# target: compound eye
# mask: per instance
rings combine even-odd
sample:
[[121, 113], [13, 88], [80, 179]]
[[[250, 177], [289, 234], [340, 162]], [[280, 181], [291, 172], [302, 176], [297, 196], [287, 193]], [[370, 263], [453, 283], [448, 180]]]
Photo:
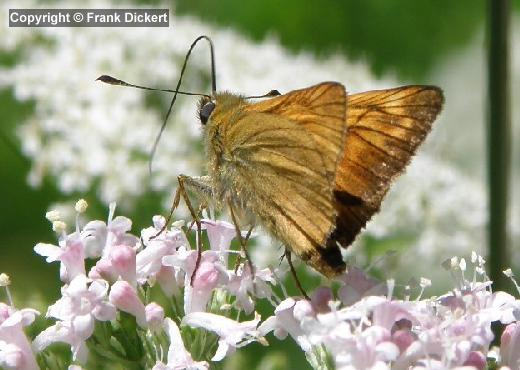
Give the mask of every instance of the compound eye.
[[215, 103], [214, 103], [210, 101], [203, 105], [199, 112], [199, 117], [201, 121], [201, 122], [204, 126], [207, 122], [209, 118], [215, 107]]

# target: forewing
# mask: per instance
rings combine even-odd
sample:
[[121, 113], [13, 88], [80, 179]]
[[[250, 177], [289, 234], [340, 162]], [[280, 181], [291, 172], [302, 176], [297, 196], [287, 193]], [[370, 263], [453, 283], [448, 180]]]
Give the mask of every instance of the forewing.
[[300, 125], [309, 133], [316, 145], [316, 149], [323, 158], [327, 178], [333, 184], [336, 173], [336, 167], [343, 152], [346, 129], [346, 124], [345, 120], [346, 114], [345, 104], [346, 100], [346, 93], [343, 85], [333, 82], [326, 82], [304, 89], [296, 90], [272, 99], [253, 104], [247, 107], [245, 111], [267, 113], [286, 118]]
[[406, 86], [392, 89], [366, 92], [349, 96], [347, 100], [347, 133], [345, 141], [345, 150], [337, 170], [335, 191], [338, 209], [338, 225], [332, 237], [342, 245], [348, 246], [374, 213], [378, 211], [382, 199], [388, 190], [393, 179], [402, 172], [431, 129], [432, 124], [442, 107], [443, 95], [439, 88], [432, 86]]
[[343, 150], [345, 123], [346, 94], [343, 86], [335, 83], [326, 83], [249, 106], [246, 113], [227, 130], [226, 138], [233, 160], [233, 180], [236, 192], [261, 220], [262, 224], [302, 259], [327, 276], [332, 276], [345, 269], [338, 246], [325, 244], [330, 233], [334, 228], [337, 212], [333, 193], [335, 169]]

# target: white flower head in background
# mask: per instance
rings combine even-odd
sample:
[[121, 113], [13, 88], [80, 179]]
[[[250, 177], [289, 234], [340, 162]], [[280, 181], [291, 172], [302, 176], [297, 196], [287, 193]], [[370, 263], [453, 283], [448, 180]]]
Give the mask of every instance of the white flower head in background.
[[[179, 97], [169, 123], [160, 143], [154, 163], [154, 171], [150, 180], [147, 165], [150, 150], [166, 112], [171, 95], [163, 94], [159, 104], [146, 104], [152, 94], [131, 89], [104, 85], [94, 80], [102, 74], [109, 74], [128, 81], [152, 86], [173, 87], [179, 75], [183, 60], [190, 44], [200, 34], [210, 35], [216, 47], [217, 87], [253, 95], [260, 94], [275, 88], [286, 91], [327, 80], [345, 81], [353, 91], [383, 86], [372, 78], [364, 64], [347, 63], [338, 55], [319, 62], [309, 54], [292, 55], [285, 51], [276, 40], [271, 39], [255, 44], [236, 33], [209, 26], [189, 17], [170, 17], [174, 28], [35, 28], [30, 31], [46, 38], [50, 43], [25, 43], [25, 33], [21, 30], [16, 42], [16, 29], [3, 30], [11, 36], [0, 44], [0, 49], [8, 49], [14, 43], [27, 53], [14, 67], [3, 70], [0, 86], [13, 86], [17, 100], [35, 100], [35, 114], [18, 130], [24, 153], [32, 159], [30, 182], [37, 186], [45, 175], [54, 175], [62, 192], [86, 191], [99, 179], [99, 196], [106, 202], [123, 199], [128, 202], [151, 188], [169, 193], [175, 185], [177, 174], [198, 174], [204, 165], [199, 142], [200, 125], [196, 118], [196, 97]], [[182, 90], [210, 93], [209, 53], [202, 46], [194, 51], [183, 80]], [[80, 7], [112, 8], [117, 4], [107, 1], [75, 2]], [[41, 3], [26, 1], [24, 7], [42, 7]], [[59, 7], [59, 3], [52, 3], [52, 7]], [[67, 8], [75, 3], [67, 2]], [[274, 64], [278, 68], [266, 68]]]
[[[30, 183], [37, 186], [45, 175], [54, 178], [60, 190], [65, 193], [85, 191], [96, 185], [100, 199], [107, 203], [116, 200], [126, 209], [151, 190], [163, 192], [165, 205], [170, 203], [178, 174], [199, 175], [204, 172], [204, 158], [200, 137], [200, 125], [196, 118], [196, 98], [180, 96], [159, 145], [154, 161], [152, 176], [148, 172], [149, 153], [168, 107], [170, 95], [150, 93], [94, 82], [99, 75], [108, 74], [134, 83], [167, 88], [175, 86], [188, 47], [196, 37], [205, 34], [212, 38], [216, 49], [217, 89], [256, 95], [275, 89], [284, 92], [329, 80], [341, 81], [350, 93], [405, 84], [392, 79], [378, 80], [372, 76], [366, 64], [349, 62], [343, 55], [336, 54], [320, 59], [309, 53], [294, 54], [287, 51], [273, 37], [256, 44], [236, 32], [211, 26], [193, 18], [170, 15], [171, 28], [32, 28], [29, 34], [25, 28], [1, 28], [0, 49], [8, 52], [15, 49], [23, 51], [17, 64], [1, 69], [0, 86], [11, 87], [19, 101], [34, 101], [36, 107], [31, 117], [18, 128], [23, 153], [31, 159]], [[456, 167], [441, 160], [434, 145], [427, 145], [384, 203], [381, 212], [369, 226], [367, 234], [377, 239], [412, 234], [412, 238], [399, 239], [399, 247], [419, 244], [406, 258], [414, 262], [416, 255], [435, 256], [430, 266], [437, 266], [447, 252], [437, 246], [454, 246], [457, 253], [463, 254], [480, 247], [485, 223], [485, 194], [479, 182], [463, 175]], [[209, 52], [202, 45], [193, 52], [184, 79], [183, 90], [210, 93]], [[116, 4], [108, 0], [66, 2], [67, 7], [111, 8]], [[5, 3], [0, 12], [6, 12], [9, 7], [41, 7], [45, 5], [34, 1]], [[278, 258], [274, 253], [262, 253], [273, 258], [266, 265]], [[34, 42], [36, 35], [49, 42]], [[53, 2], [53, 8], [66, 4]], [[172, 5], [168, 3], [158, 7], [168, 8]]]

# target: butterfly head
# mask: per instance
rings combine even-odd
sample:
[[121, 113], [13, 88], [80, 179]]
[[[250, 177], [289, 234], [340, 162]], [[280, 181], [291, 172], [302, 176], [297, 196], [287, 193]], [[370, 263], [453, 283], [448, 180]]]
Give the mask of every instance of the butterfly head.
[[233, 122], [237, 119], [245, 106], [250, 105], [243, 96], [224, 91], [214, 94], [212, 97], [208, 96], [202, 96], [198, 103], [197, 116], [203, 126], [207, 128], [213, 121], [215, 123], [228, 120]]
[[208, 121], [216, 106], [216, 104], [213, 100], [206, 96], [204, 96], [199, 100], [198, 113], [198, 118], [199, 118], [202, 125], [206, 125]]

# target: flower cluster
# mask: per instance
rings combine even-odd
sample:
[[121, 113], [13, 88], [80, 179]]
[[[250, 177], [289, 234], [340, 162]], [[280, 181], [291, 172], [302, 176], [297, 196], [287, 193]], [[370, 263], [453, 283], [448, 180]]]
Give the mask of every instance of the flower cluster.
[[[115, 204], [111, 204], [108, 221], [91, 221], [80, 227], [79, 216], [86, 208], [86, 203], [82, 200], [75, 205], [78, 216], [75, 232], [68, 234], [58, 211], [47, 212], [47, 216], [59, 236], [58, 245], [40, 243], [35, 246], [35, 252], [47, 258], [47, 262], [60, 262], [60, 279], [66, 284], [62, 289], [62, 297], [47, 310], [47, 317], [56, 319], [56, 323], [39, 334], [33, 341], [33, 348], [39, 353], [56, 341], [70, 344], [74, 360], [83, 364], [87, 362], [89, 351], [88, 340], [95, 336], [97, 345], [102, 345], [95, 332], [95, 322], [115, 322], [124, 313], [134, 318], [137, 332], [143, 335], [138, 339], [153, 346], [154, 369], [206, 368], [206, 361], [195, 361], [185, 347], [178, 325], [207, 329], [218, 335], [218, 348], [210, 360], [219, 361], [239, 348], [253, 341], [266, 342], [257, 329], [261, 317], [254, 311], [254, 299], [265, 298], [273, 302], [279, 302], [271, 288], [277, 281], [269, 269], [251, 271], [246, 261], [229, 268], [230, 255], [240, 255], [236, 250], [230, 250], [230, 244], [235, 235], [235, 227], [227, 222], [202, 219], [201, 226], [206, 230], [210, 249], [202, 251], [193, 249], [186, 235], [189, 231], [182, 222], [177, 222], [169, 229], [165, 229], [165, 219], [157, 215], [152, 226], [142, 231], [139, 238], [129, 233], [132, 221], [122, 216], [114, 216]], [[157, 286], [173, 302], [169, 308], [149, 299], [153, 286]], [[249, 321], [238, 322], [220, 314], [218, 312], [241, 312], [255, 317]], [[171, 342], [167, 358], [162, 358], [163, 349], [153, 336], [159, 337], [165, 333]], [[96, 260], [90, 269], [86, 269], [86, 259]], [[176, 313], [173, 317], [164, 317], [169, 309]]]
[[[56, 321], [30, 341], [23, 330], [40, 313], [30, 309], [16, 310], [11, 302], [0, 304], [0, 366], [11, 369], [53, 368], [46, 362], [52, 352], [51, 343], [62, 342], [70, 346], [74, 363], [85, 365], [94, 356], [155, 369], [206, 369], [210, 363], [223, 360], [239, 348], [254, 342], [269, 345], [267, 338], [271, 332], [279, 339], [293, 338], [314, 368], [361, 369], [485, 369], [490, 360], [514, 370], [520, 367], [520, 354], [515, 348], [520, 337], [520, 301], [505, 292], [492, 292], [491, 283], [485, 273], [483, 258], [473, 252], [469, 264], [465, 259], [455, 257], [445, 262], [444, 267], [452, 276], [456, 286], [448, 293], [439, 297], [423, 298], [424, 292], [432, 283], [424, 278], [415, 286], [399, 286], [392, 280], [381, 282], [367, 276], [363, 270], [352, 266], [331, 286], [317, 287], [309, 299], [287, 296], [275, 269], [259, 269], [249, 263], [240, 252], [230, 247], [235, 231], [235, 226], [223, 221], [201, 220], [210, 247], [203, 250], [192, 246], [205, 244], [201, 238], [191, 242], [193, 230], [181, 220], [166, 228], [164, 217], [156, 216], [152, 227], [142, 230], [140, 237], [130, 234], [131, 222], [127, 217], [114, 215], [116, 205], [111, 205], [107, 222], [91, 221], [81, 226], [80, 216], [88, 205], [82, 200], [76, 204], [77, 220], [74, 232], [69, 233], [58, 212], [49, 212], [47, 216], [58, 235], [58, 245], [38, 243], [34, 250], [51, 262], [60, 262], [60, 279], [64, 284], [61, 298], [47, 309], [46, 316]], [[494, 336], [490, 325], [496, 321], [507, 326], [502, 335], [500, 349], [489, 349]], [[266, 299], [272, 306], [272, 315], [262, 318], [256, 309], [256, 302]], [[154, 300], [154, 289], [160, 290], [169, 303]], [[0, 284], [8, 289], [8, 277], [1, 275]]]

